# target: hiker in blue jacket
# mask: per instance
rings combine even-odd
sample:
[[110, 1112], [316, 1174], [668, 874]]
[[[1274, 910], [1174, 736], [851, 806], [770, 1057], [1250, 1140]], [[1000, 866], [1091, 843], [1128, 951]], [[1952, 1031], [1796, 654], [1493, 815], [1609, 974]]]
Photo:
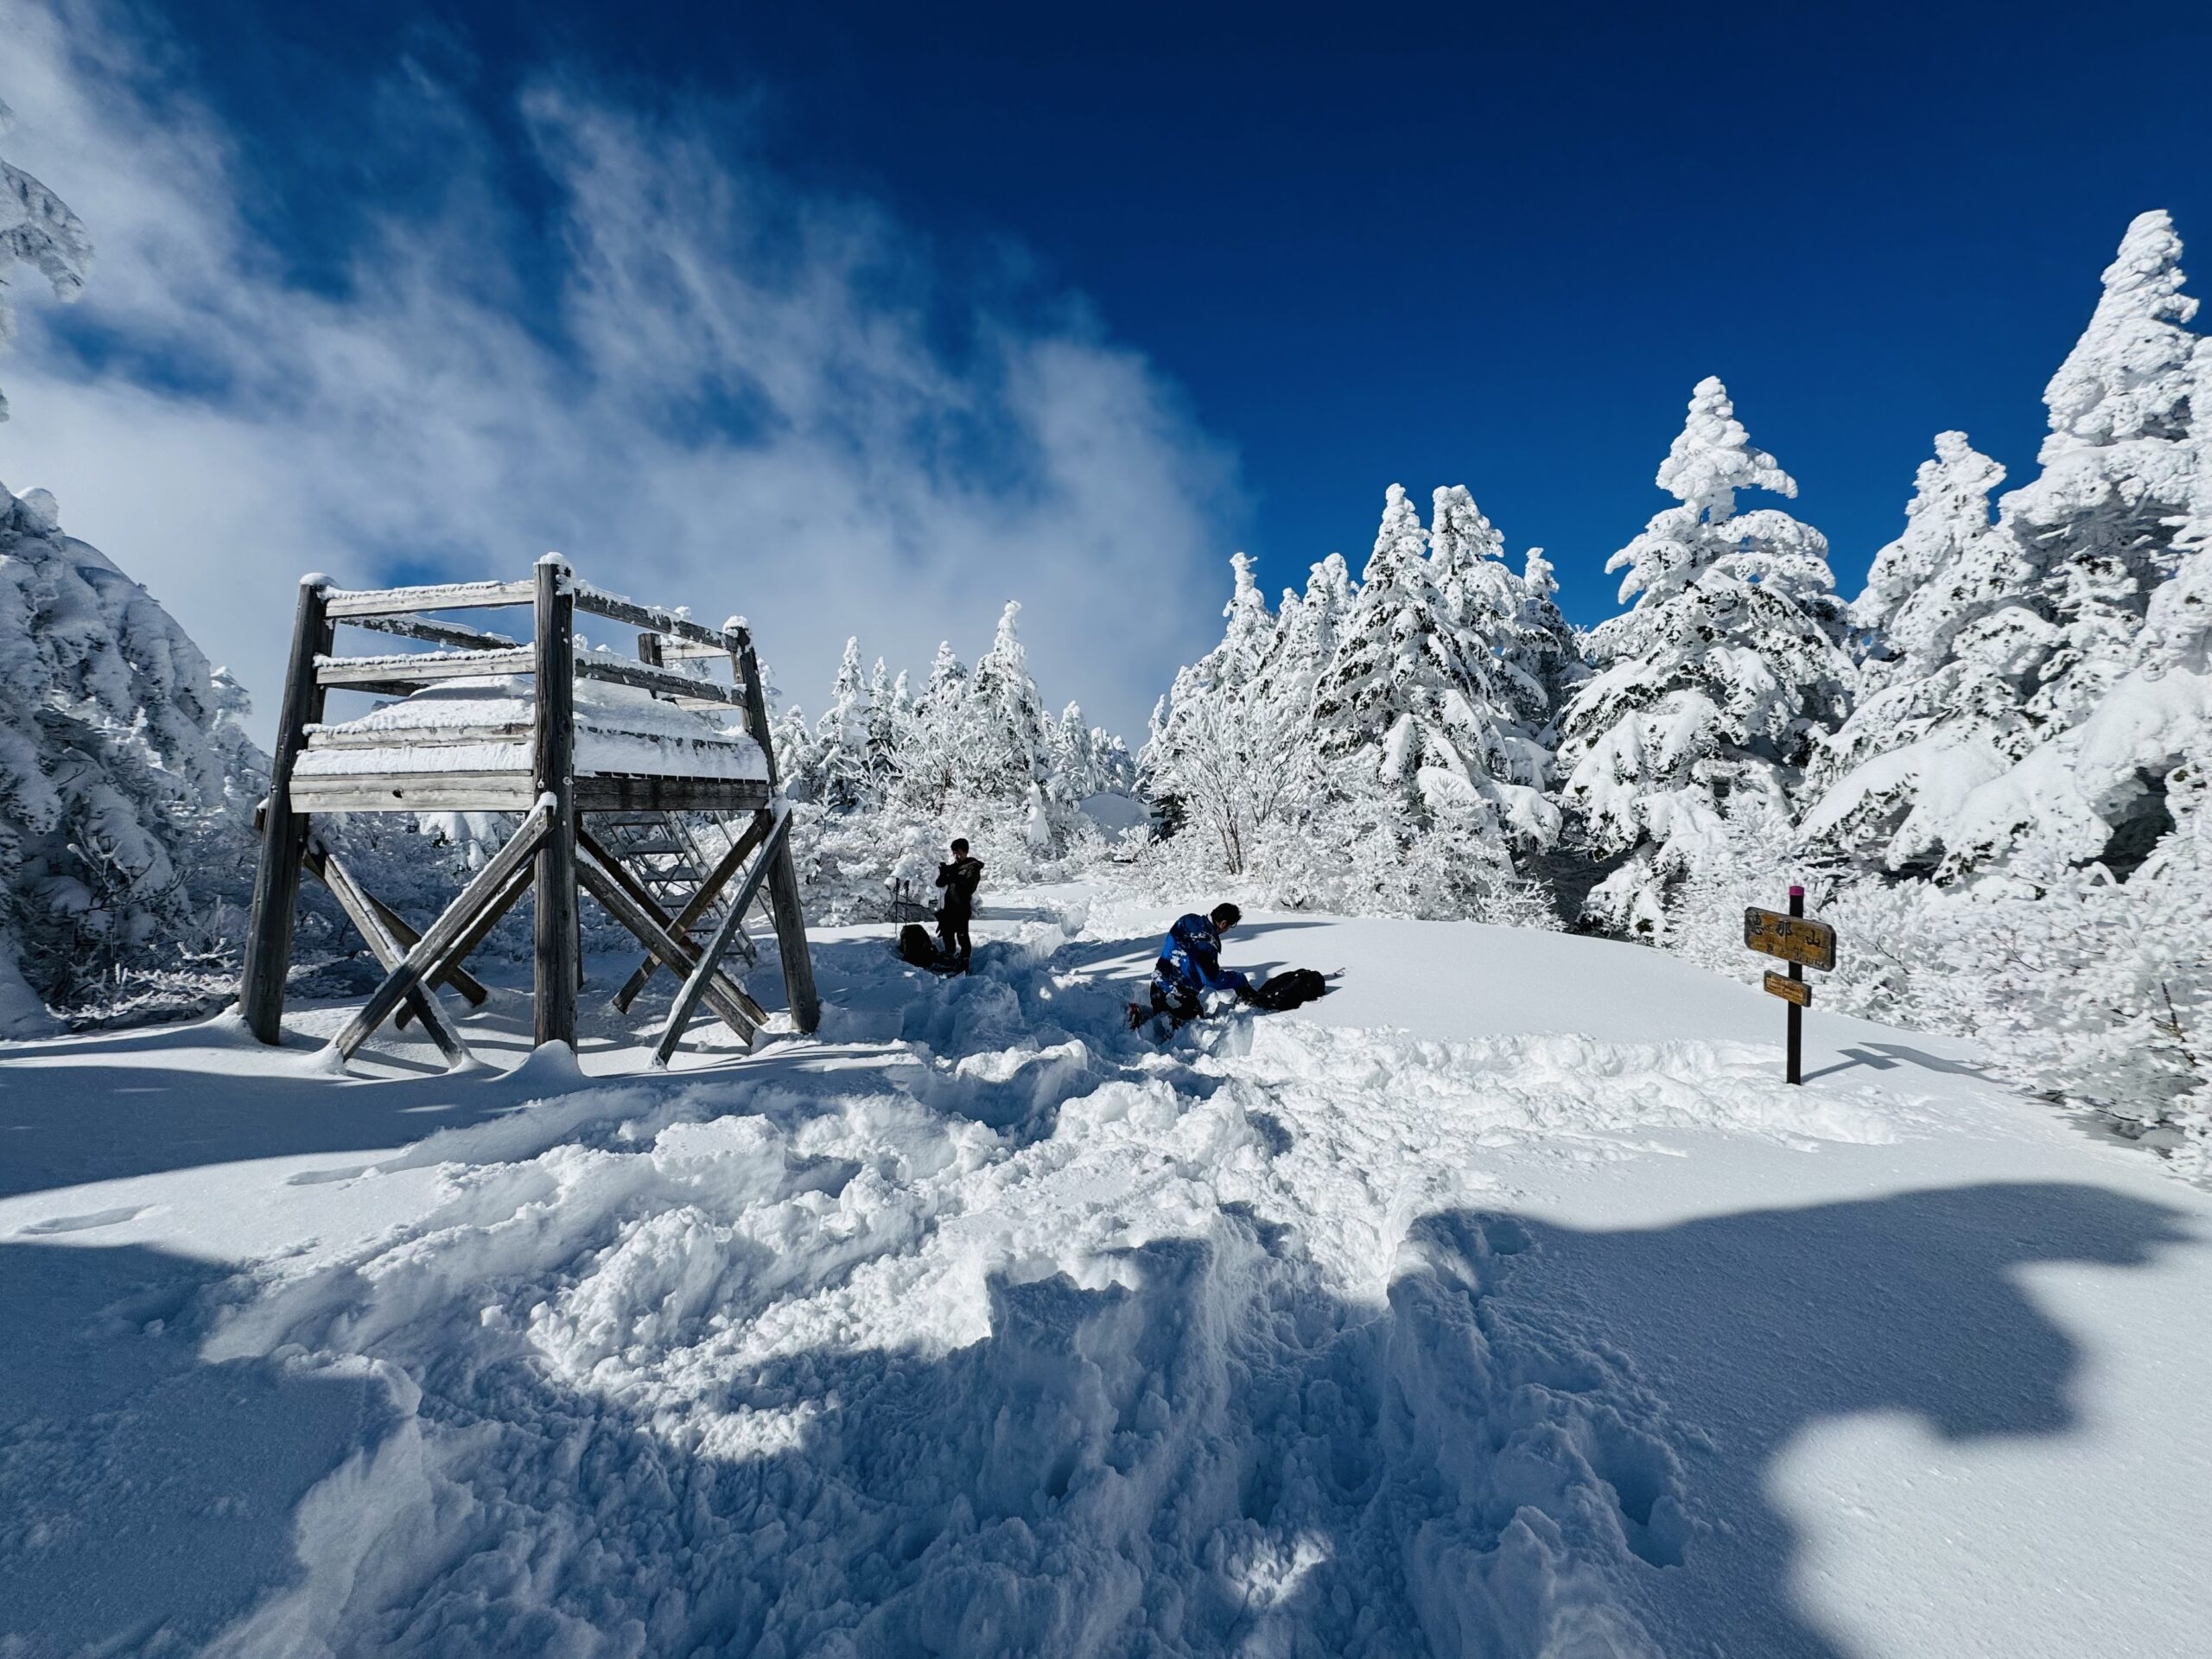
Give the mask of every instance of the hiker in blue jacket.
[[1194, 912], [1181, 917], [1171, 929], [1154, 968], [1149, 988], [1149, 1012], [1141, 1004], [1130, 1007], [1132, 1029], [1146, 1018], [1166, 1014], [1176, 1027], [1202, 1014], [1202, 993], [1207, 989], [1235, 991], [1240, 998], [1249, 997], [1253, 987], [1243, 973], [1220, 967], [1221, 936], [1241, 920], [1241, 912], [1236, 905], [1224, 902], [1203, 917]]

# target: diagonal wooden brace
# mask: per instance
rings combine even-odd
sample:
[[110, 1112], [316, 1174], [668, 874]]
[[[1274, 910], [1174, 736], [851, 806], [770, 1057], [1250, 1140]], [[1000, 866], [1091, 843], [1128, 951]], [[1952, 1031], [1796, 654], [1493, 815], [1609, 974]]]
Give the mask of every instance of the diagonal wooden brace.
[[[639, 906], [632, 894], [611, 875], [594, 853], [580, 838], [578, 866], [579, 881], [657, 957], [676, 972], [688, 976], [695, 965], [696, 954], [671, 936], [652, 912]], [[743, 993], [718, 972], [709, 980], [702, 999], [741, 1040], [748, 1043], [765, 1019], [755, 1019], [740, 1000]]]
[[[577, 833], [580, 849], [588, 848], [604, 877], [612, 881], [677, 951], [673, 961], [661, 952], [649, 936], [626, 921], [632, 931], [649, 949], [648, 963], [655, 966], [666, 965], [679, 975], [688, 975], [698, 955], [699, 946], [677, 930], [677, 923], [613, 852], [589, 835], [580, 822]], [[754, 1028], [766, 1024], [769, 1015], [734, 976], [718, 974], [716, 982], [730, 996]]]
[[[375, 904], [337, 856], [325, 849], [310, 848], [307, 864], [322, 880], [388, 973], [401, 965], [406, 949], [383, 920]], [[474, 1058], [443, 1010], [431, 988], [419, 982], [408, 988], [404, 1010], [420, 1017], [451, 1068], [467, 1064]]]
[[[668, 931], [678, 939], [686, 939], [692, 928], [704, 917], [728, 883], [743, 868], [747, 859], [768, 833], [772, 820], [768, 813], [758, 813], [677, 915]], [[618, 1011], [626, 1012], [652, 977], [658, 963], [650, 955], [637, 969], [613, 1000]]]
[[[407, 920], [372, 895], [354, 878], [352, 886], [403, 950], [412, 948], [421, 937]], [[444, 984], [459, 992], [473, 1007], [480, 1007], [489, 998], [489, 990], [455, 961], [431, 976], [432, 984]], [[331, 886], [325, 863], [335, 858], [320, 839], [311, 836], [303, 857], [304, 868], [327, 887]], [[401, 1010], [397, 1023], [404, 1027], [411, 1014], [411, 1003]], [[340, 895], [338, 900], [344, 908], [346, 900]], [[386, 961], [383, 965], [388, 969], [394, 964]]]
[[770, 873], [786, 841], [791, 822], [789, 804], [780, 799], [773, 809], [773, 822], [734, 901], [703, 950], [677, 995], [656, 1051], [654, 1066], [665, 1067], [709, 982], [742, 925], [744, 914]]
[[397, 1009], [410, 990], [432, 973], [448, 950], [535, 853], [551, 826], [556, 806], [543, 797], [510, 842], [482, 868], [461, 894], [430, 926], [331, 1045], [341, 1060], [351, 1057], [383, 1020]]

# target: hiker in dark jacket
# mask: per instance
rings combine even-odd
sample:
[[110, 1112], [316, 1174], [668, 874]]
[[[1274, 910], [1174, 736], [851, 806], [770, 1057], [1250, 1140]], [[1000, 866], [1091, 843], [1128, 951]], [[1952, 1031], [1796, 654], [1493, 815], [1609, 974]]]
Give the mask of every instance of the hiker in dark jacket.
[[[1173, 925], [1155, 965], [1149, 988], [1150, 1014], [1166, 1014], [1176, 1027], [1203, 1013], [1202, 993], [1209, 989], [1232, 991], [1242, 998], [1251, 995], [1251, 983], [1243, 973], [1220, 967], [1221, 936], [1241, 920], [1241, 911], [1232, 903], [1222, 903], [1205, 916], [1185, 914]], [[1139, 1024], [1144, 1011], [1140, 1004], [1132, 1007], [1132, 1026]]]
[[938, 915], [940, 936], [945, 957], [954, 959], [963, 972], [969, 968], [973, 948], [969, 932], [974, 899], [984, 866], [969, 854], [969, 842], [963, 838], [950, 842], [951, 861], [940, 865], [935, 883], [945, 894]]

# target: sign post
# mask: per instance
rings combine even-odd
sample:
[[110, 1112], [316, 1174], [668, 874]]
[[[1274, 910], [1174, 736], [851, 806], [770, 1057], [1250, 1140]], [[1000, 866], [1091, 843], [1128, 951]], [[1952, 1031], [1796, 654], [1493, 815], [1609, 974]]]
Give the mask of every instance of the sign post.
[[1766, 972], [1763, 988], [1787, 1002], [1787, 1081], [1794, 1085], [1802, 1083], [1802, 1024], [1803, 1009], [1810, 1004], [1812, 989], [1802, 971], [1806, 966], [1832, 971], [1835, 964], [1835, 933], [1829, 925], [1805, 918], [1803, 886], [1793, 884], [1789, 891], [1789, 908], [1786, 914], [1752, 906], [1745, 911], [1745, 943], [1752, 950], [1785, 960], [1789, 964], [1786, 975]]

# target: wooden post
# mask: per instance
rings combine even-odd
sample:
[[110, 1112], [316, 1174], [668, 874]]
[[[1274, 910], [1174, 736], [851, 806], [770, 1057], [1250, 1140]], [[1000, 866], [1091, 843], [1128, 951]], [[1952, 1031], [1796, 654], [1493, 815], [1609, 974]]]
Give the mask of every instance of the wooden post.
[[[812, 971], [797, 880], [787, 835], [780, 835], [766, 851], [770, 860], [767, 878], [772, 912], [791, 1009], [798, 1031], [811, 1033], [820, 1024], [820, 1001]], [[772, 791], [778, 785], [777, 770], [765, 696], [750, 632], [734, 620], [724, 627], [724, 639], [742, 683], [747, 728], [763, 750], [767, 779]], [[750, 898], [749, 892], [732, 912], [732, 919], [739, 918]]]
[[239, 991], [239, 1011], [251, 1033], [264, 1044], [278, 1044], [308, 821], [290, 809], [290, 779], [296, 759], [306, 745], [308, 727], [321, 720], [326, 695], [316, 673], [316, 658], [332, 651], [335, 629], [326, 611], [327, 577], [310, 575], [302, 579], [296, 613], [295, 638], [281, 706]]
[[[1796, 1001], [1787, 1003], [1786, 1081], [1793, 1085], [1802, 1084], [1802, 1008]], [[1805, 912], [1805, 890], [1802, 885], [1794, 884], [1790, 887], [1789, 912], [1792, 918], [1803, 918]], [[1802, 981], [1804, 976], [1802, 965], [1792, 960], [1788, 966], [1788, 977], [1792, 981]]]
[[569, 567], [555, 554], [539, 559], [535, 571], [535, 785], [541, 797], [553, 797], [552, 821], [537, 854], [535, 884], [535, 1042], [539, 1045], [557, 1041], [575, 1047], [581, 958], [575, 845], [574, 768], [574, 601]]

